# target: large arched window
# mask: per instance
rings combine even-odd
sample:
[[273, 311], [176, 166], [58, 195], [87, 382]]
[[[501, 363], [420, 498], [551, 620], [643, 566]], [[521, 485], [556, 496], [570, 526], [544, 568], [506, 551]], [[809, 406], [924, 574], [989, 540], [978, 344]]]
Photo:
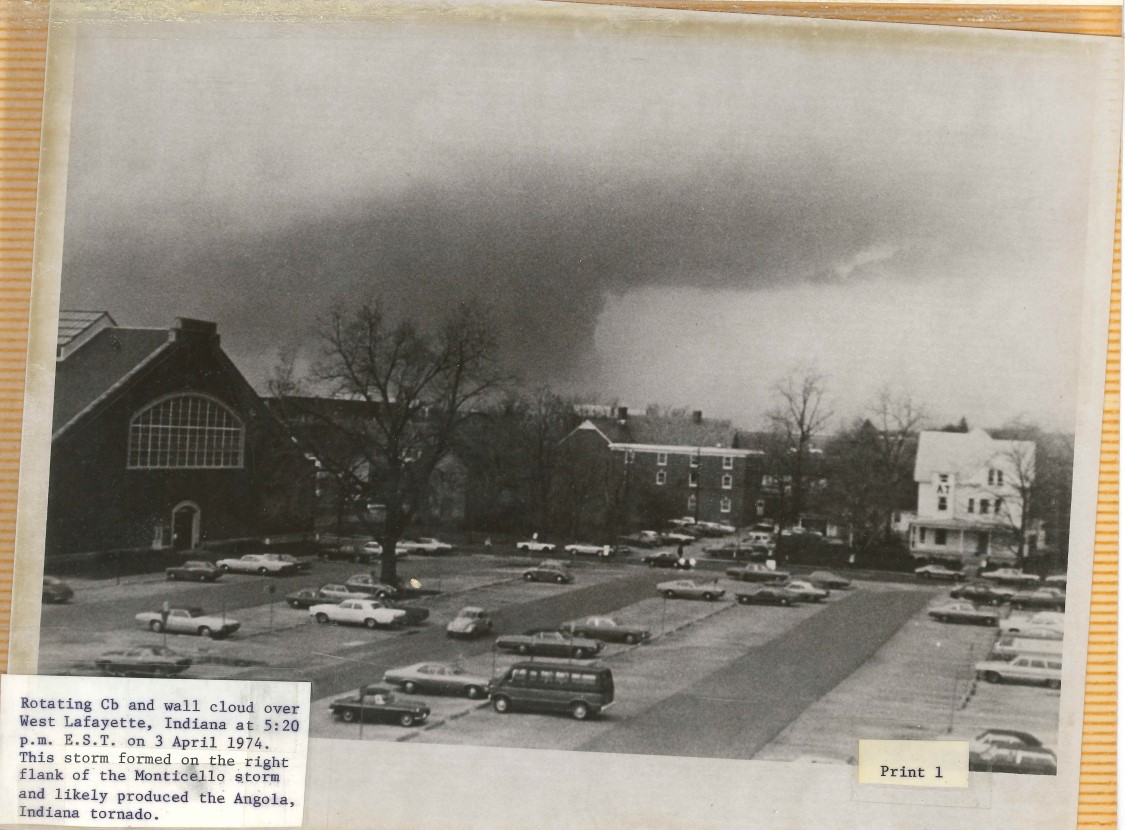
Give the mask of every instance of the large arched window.
[[128, 468], [135, 469], [194, 468], [199, 469], [242, 468], [244, 431], [241, 420], [224, 405], [212, 398], [198, 394], [179, 394], [153, 402], [133, 416], [130, 423], [128, 455]]

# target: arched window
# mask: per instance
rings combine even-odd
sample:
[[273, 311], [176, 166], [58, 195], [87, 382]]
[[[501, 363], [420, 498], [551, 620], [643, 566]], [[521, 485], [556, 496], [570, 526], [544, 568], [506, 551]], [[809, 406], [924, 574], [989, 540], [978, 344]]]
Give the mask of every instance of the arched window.
[[243, 466], [244, 429], [241, 421], [231, 410], [215, 399], [199, 394], [180, 394], [158, 400], [138, 412], [130, 421], [128, 456], [128, 469], [157, 469], [180, 468], [205, 469], [239, 468]]

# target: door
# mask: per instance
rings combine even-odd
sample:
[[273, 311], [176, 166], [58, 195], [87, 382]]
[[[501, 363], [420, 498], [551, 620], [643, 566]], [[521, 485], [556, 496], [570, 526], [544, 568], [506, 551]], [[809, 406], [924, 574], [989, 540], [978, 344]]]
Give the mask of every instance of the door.
[[172, 519], [172, 548], [177, 551], [190, 550], [198, 546], [199, 539], [200, 513], [197, 505], [190, 503], [182, 503], [174, 509]]

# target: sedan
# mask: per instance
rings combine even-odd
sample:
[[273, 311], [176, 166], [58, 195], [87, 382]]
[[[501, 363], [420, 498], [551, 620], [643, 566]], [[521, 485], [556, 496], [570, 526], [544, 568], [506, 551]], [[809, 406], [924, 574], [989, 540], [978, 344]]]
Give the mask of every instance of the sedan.
[[773, 570], [761, 563], [752, 563], [741, 567], [727, 569], [725, 573], [729, 578], [750, 582], [787, 582], [790, 578], [790, 573], [783, 571]]
[[307, 561], [299, 559], [289, 554], [278, 554], [269, 553], [261, 554], [263, 558], [281, 562], [288, 563], [296, 567], [297, 571], [307, 571], [311, 568], [311, 564]]
[[345, 585], [335, 584], [326, 584], [317, 589], [309, 588], [302, 589], [286, 596], [286, 601], [290, 607], [300, 609], [308, 609], [314, 605], [340, 601], [357, 596], [355, 592], [350, 591]]
[[574, 582], [574, 577], [562, 562], [547, 560], [523, 572], [522, 577], [527, 582], [553, 582], [559, 584]]
[[462, 669], [454, 665], [442, 663], [419, 663], [413, 665], [389, 670], [384, 673], [383, 682], [400, 687], [405, 693], [428, 692], [442, 694], [464, 695], [471, 699], [484, 698], [490, 679], [486, 677], [468, 674]]
[[570, 636], [555, 630], [533, 630], [521, 635], [507, 635], [497, 638], [495, 645], [498, 650], [538, 656], [571, 657], [578, 659], [592, 658], [603, 649], [603, 644], [596, 640]]
[[757, 604], [787, 606], [795, 605], [801, 598], [784, 586], [764, 585], [747, 592], [736, 592], [735, 597], [740, 604]]
[[162, 632], [190, 634], [217, 639], [228, 636], [240, 629], [240, 623], [234, 620], [205, 613], [201, 608], [171, 608], [166, 615], [162, 612], [143, 612], [135, 615], [135, 619], [154, 632]]
[[184, 580], [204, 582], [212, 582], [218, 579], [224, 571], [209, 561], [191, 560], [179, 565], [166, 568], [165, 572], [167, 580]]
[[448, 553], [453, 551], [453, 546], [431, 537], [422, 537], [416, 540], [411, 540], [405, 539], [398, 542], [396, 549], [413, 553], [426, 554], [435, 554]]
[[655, 589], [666, 598], [703, 599], [709, 601], [717, 600], [725, 594], [725, 590], [718, 586], [717, 580], [713, 582], [699, 582], [694, 580], [686, 579], [659, 583]]
[[967, 600], [979, 604], [1000, 605], [1009, 601], [1014, 593], [1013, 590], [992, 585], [985, 582], [976, 582], [960, 586], [950, 592], [951, 598]]
[[452, 638], [471, 638], [491, 633], [493, 627], [493, 623], [486, 610], [482, 608], [469, 606], [462, 608], [457, 615], [446, 627], [447, 635]]
[[1045, 749], [1039, 739], [1028, 733], [1020, 731], [1004, 729], [988, 729], [976, 736], [970, 744], [970, 752], [981, 752], [990, 747]]
[[610, 545], [597, 545], [582, 543], [574, 543], [564, 547], [564, 551], [573, 555], [593, 556], [603, 558], [609, 558], [615, 551]]
[[403, 610], [384, 608], [380, 602], [369, 599], [351, 599], [335, 604], [325, 604], [312, 606], [309, 610], [309, 615], [321, 624], [333, 623], [362, 625], [370, 629], [380, 626], [391, 626], [404, 623], [406, 615]]
[[398, 595], [397, 589], [378, 580], [370, 573], [355, 575], [346, 580], [345, 586], [352, 592], [381, 598]]
[[620, 540], [628, 544], [646, 548], [656, 547], [662, 544], [660, 535], [654, 531], [648, 530], [643, 530], [629, 535], [620, 537]]
[[378, 602], [384, 607], [403, 611], [406, 615], [404, 621], [406, 625], [419, 625], [429, 618], [430, 610], [414, 603], [402, 603], [389, 599], [385, 599]]
[[820, 570], [812, 573], [807, 577], [808, 581], [819, 588], [830, 589], [848, 589], [852, 585], [851, 580], [845, 578], [828, 571]]
[[1055, 588], [1042, 588], [1034, 591], [1021, 591], [1012, 596], [1010, 601], [1012, 608], [1017, 610], [1030, 609], [1042, 609], [1060, 611], [1065, 610], [1066, 596], [1064, 592]]
[[599, 640], [605, 642], [617, 642], [632, 645], [649, 639], [650, 634], [649, 630], [639, 626], [624, 625], [614, 618], [601, 616], [594, 616], [565, 623], [559, 626], [560, 631], [575, 637]]
[[829, 596], [829, 591], [816, 587], [810, 582], [803, 580], [791, 580], [784, 584], [784, 587], [797, 595], [800, 600], [808, 602], [820, 602]]
[[1046, 748], [987, 746], [979, 750], [970, 750], [969, 759], [969, 771], [986, 772], [1055, 775], [1057, 771], [1057, 760], [1054, 753]]
[[96, 667], [105, 674], [113, 676], [171, 677], [184, 673], [192, 664], [192, 659], [163, 646], [141, 646], [132, 648], [112, 650], [104, 653], [95, 660]]
[[1013, 615], [1004, 620], [1000, 628], [1005, 633], [1019, 633], [1023, 634], [1025, 629], [1047, 628], [1059, 631], [1061, 636], [1064, 624], [1064, 617], [1061, 613], [1050, 611], [1041, 611], [1029, 617], [1025, 615]]
[[1038, 585], [1040, 582], [1040, 577], [1033, 574], [1026, 574], [1019, 570], [1011, 568], [1005, 568], [989, 572], [980, 574], [981, 579], [992, 581], [1001, 584], [1012, 584], [1025, 586], [1030, 585]]
[[737, 541], [732, 541], [717, 545], [712, 545], [703, 548], [704, 553], [716, 558], [726, 558], [737, 559], [741, 557], [752, 558], [766, 558], [769, 554], [769, 550], [763, 546], [758, 546]]
[[1061, 675], [1062, 667], [1061, 658], [1047, 655], [1021, 655], [1009, 661], [983, 661], [975, 665], [977, 676], [989, 683], [997, 683], [1009, 680], [1019, 680], [1043, 684], [1052, 689], [1061, 689]]
[[914, 573], [922, 579], [931, 580], [946, 580], [959, 581], [965, 579], [965, 574], [961, 571], [955, 571], [943, 565], [931, 564], [915, 569]]
[[42, 580], [42, 601], [45, 603], [66, 603], [72, 598], [74, 594], [73, 590], [64, 582], [54, 577], [48, 576], [44, 576]]
[[225, 572], [256, 573], [262, 575], [285, 575], [298, 573], [298, 569], [295, 564], [274, 558], [270, 555], [258, 554], [248, 554], [238, 558], [231, 558], [221, 559], [216, 563], [219, 569]]
[[398, 701], [393, 692], [388, 688], [369, 686], [360, 689], [358, 694], [336, 700], [331, 703], [329, 708], [333, 715], [342, 721], [350, 723], [364, 721], [399, 723], [403, 728], [423, 723], [430, 715], [429, 707], [418, 703]]
[[695, 564], [695, 560], [685, 558], [672, 551], [664, 551], [643, 556], [641, 561], [650, 567], [657, 568], [671, 568], [685, 570], [689, 570], [693, 568]]
[[538, 540], [534, 539], [521, 541], [516, 543], [517, 550], [528, 552], [555, 552], [557, 548], [556, 545]]
[[978, 608], [969, 602], [958, 601], [945, 603], [932, 609], [928, 613], [930, 617], [940, 622], [970, 623], [991, 626], [997, 625], [999, 620], [999, 613], [991, 608]]

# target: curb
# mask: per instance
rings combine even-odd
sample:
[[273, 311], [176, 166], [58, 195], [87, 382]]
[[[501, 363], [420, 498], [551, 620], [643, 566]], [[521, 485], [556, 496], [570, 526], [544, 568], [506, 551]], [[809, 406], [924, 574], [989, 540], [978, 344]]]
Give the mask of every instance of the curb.
[[486, 699], [460, 712], [435, 720], [427, 722], [425, 725], [414, 731], [395, 739], [395, 742], [406, 742], [414, 739], [424, 732], [438, 728], [449, 722], [455, 721], [468, 715], [476, 711], [486, 708], [490, 705], [490, 699]]

